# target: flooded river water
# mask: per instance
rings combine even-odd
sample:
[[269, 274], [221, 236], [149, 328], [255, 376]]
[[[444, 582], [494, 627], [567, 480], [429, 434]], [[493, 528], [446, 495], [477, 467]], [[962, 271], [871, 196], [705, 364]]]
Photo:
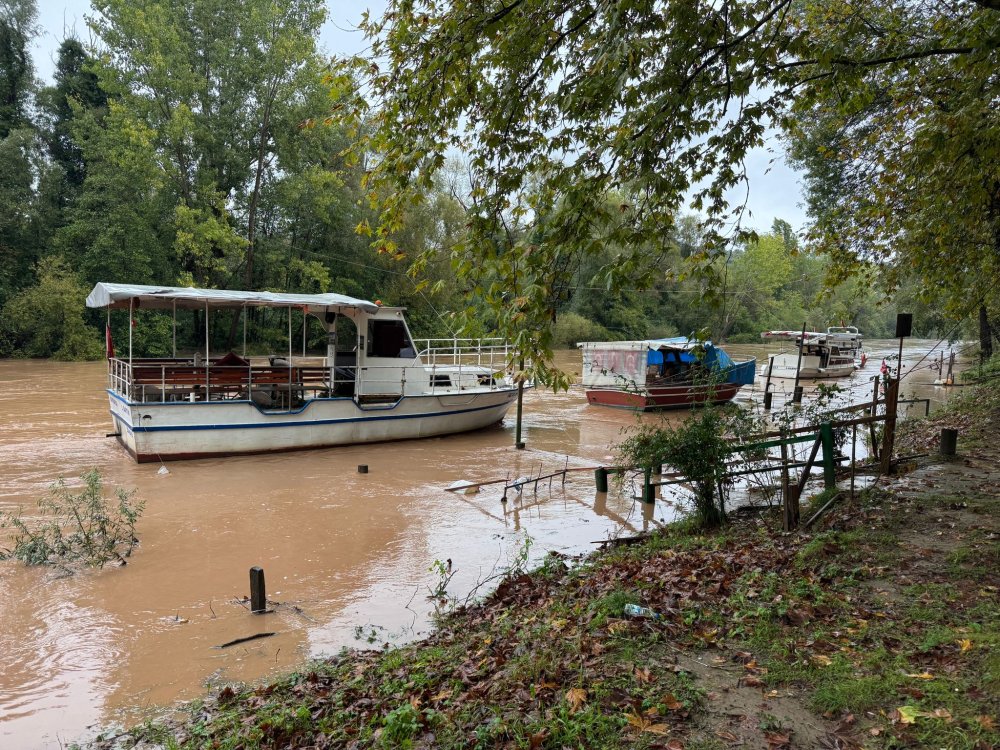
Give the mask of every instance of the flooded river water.
[[[632, 413], [587, 405], [581, 388], [558, 394], [535, 390], [524, 397], [524, 451], [513, 449], [514, 411], [500, 427], [444, 438], [273, 455], [169, 463], [136, 465], [110, 437], [104, 363], [0, 361], [0, 511], [23, 507], [28, 517], [58, 477], [79, 485], [79, 475], [96, 466], [109, 487], [135, 488], [147, 506], [137, 528], [141, 542], [128, 566], [83, 571], [66, 577], [53, 570], [0, 561], [0, 748], [57, 748], [89, 734], [94, 726], [127, 725], [224, 682], [257, 679], [345, 647], [412, 639], [428, 629], [428, 591], [439, 579], [430, 569], [435, 560], [451, 560], [455, 573], [448, 590], [459, 597], [509, 564], [530, 535], [532, 560], [551, 550], [574, 553], [593, 549], [593, 543], [619, 533], [630, 534], [675, 517], [670, 503], [646, 506], [633, 500], [630, 487], [606, 497], [595, 494], [593, 471], [570, 472], [567, 483], [545, 481], [502, 504], [502, 484], [473, 495], [452, 494], [443, 489], [456, 480], [511, 478], [612, 462], [613, 446], [637, 420]], [[936, 354], [921, 360], [935, 342], [912, 341], [904, 349], [905, 395], [941, 402], [957, 390], [930, 386], [937, 374], [925, 367]], [[248, 594], [248, 569], [256, 564], [264, 568], [269, 598], [280, 603], [271, 614], [251, 616], [240, 599]], [[868, 399], [882, 357], [895, 352], [895, 342], [872, 342], [869, 365], [850, 380], [852, 402]], [[762, 395], [761, 379], [741, 392], [737, 402], [753, 406]], [[276, 635], [222, 650], [219, 644], [265, 631]], [[728, 346], [733, 357], [767, 356], [763, 347]], [[560, 366], [579, 372], [579, 354], [559, 353]], [[779, 401], [792, 383], [777, 380]]]

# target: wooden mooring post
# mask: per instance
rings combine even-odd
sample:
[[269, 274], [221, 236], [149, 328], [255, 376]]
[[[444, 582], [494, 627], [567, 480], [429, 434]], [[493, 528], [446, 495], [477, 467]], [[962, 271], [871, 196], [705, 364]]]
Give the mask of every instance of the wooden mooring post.
[[900, 379], [888, 377], [888, 382], [886, 396], [886, 411], [880, 460], [880, 473], [887, 476], [890, 472], [892, 467], [892, 457], [894, 445], [897, 411], [897, 407]]
[[267, 610], [264, 572], [260, 566], [255, 566], [250, 569], [251, 614], [262, 614]]

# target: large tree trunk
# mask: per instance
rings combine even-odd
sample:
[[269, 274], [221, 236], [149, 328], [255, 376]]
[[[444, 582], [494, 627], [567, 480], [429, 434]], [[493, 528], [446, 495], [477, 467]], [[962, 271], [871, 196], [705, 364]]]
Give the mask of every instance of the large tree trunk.
[[981, 352], [981, 358], [984, 363], [992, 357], [993, 353], [993, 334], [991, 325], [989, 319], [987, 309], [985, 305], [980, 305], [979, 312], [979, 329]]

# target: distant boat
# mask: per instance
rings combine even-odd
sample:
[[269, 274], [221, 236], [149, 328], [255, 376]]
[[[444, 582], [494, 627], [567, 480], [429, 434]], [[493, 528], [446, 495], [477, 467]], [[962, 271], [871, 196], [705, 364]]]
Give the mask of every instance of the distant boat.
[[[436, 436], [478, 429], [500, 422], [517, 395], [517, 386], [505, 372], [509, 349], [503, 341], [461, 339], [413, 340], [401, 309], [336, 294], [291, 294], [98, 283], [86, 300], [88, 308], [126, 308], [131, 322], [128, 357], [117, 357], [108, 333], [108, 397], [116, 438], [138, 462], [270, 452]], [[288, 309], [288, 351], [258, 358], [229, 352], [222, 357], [209, 355], [208, 312], [220, 309], [246, 314], [249, 307]], [[131, 343], [132, 318], [136, 309], [173, 310], [184, 309], [205, 311], [205, 352], [178, 358], [175, 345], [172, 358], [133, 358]], [[326, 356], [306, 357], [304, 331], [301, 356], [293, 356], [293, 315], [322, 328], [327, 338]]]
[[734, 362], [725, 351], [708, 341], [691, 340], [685, 337], [661, 339], [611, 342], [586, 342], [578, 344], [583, 356], [582, 381], [590, 404], [642, 410], [680, 408], [697, 404], [716, 404], [730, 401], [743, 385], [753, 384], [757, 360]]
[[[771, 358], [763, 371], [763, 375], [775, 378], [793, 378], [815, 379], [845, 377], [850, 375], [857, 369], [864, 366], [866, 355], [862, 347], [862, 336], [855, 326], [828, 327], [826, 332], [768, 331], [761, 333], [763, 341], [791, 341], [796, 346], [793, 351], [780, 353]], [[801, 348], [801, 362], [799, 355]]]

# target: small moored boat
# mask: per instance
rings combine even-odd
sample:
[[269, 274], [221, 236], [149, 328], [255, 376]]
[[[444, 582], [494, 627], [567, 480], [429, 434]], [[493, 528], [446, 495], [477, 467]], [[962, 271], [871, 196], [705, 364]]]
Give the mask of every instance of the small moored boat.
[[[461, 339], [413, 340], [401, 309], [336, 294], [309, 295], [98, 283], [87, 298], [87, 307], [129, 310], [129, 357], [116, 357], [108, 335], [108, 393], [116, 437], [138, 462], [271, 452], [436, 436], [478, 429], [500, 422], [517, 395], [517, 386], [505, 372], [509, 349], [502, 341]], [[244, 312], [251, 307], [288, 309], [288, 352], [263, 358], [230, 352], [222, 356], [210, 355], [208, 313], [219, 308]], [[130, 333], [137, 308], [174, 311], [174, 350], [172, 358], [133, 358]], [[176, 351], [176, 310], [204, 310], [206, 325], [204, 354], [178, 358]], [[305, 357], [305, 323], [314, 321], [327, 333], [326, 357]], [[303, 316], [302, 356], [293, 356], [292, 323], [295, 313]]]
[[862, 346], [862, 337], [857, 328], [849, 327], [829, 327], [826, 332], [768, 331], [761, 333], [763, 341], [792, 341], [796, 347], [793, 351], [780, 353], [772, 357], [764, 368], [763, 375], [778, 378], [790, 378], [811, 379], [847, 377], [864, 364], [866, 356]]
[[730, 401], [743, 385], [752, 384], [755, 376], [756, 359], [735, 363], [725, 351], [708, 341], [691, 340], [685, 337], [612, 342], [587, 342], [578, 344], [583, 354], [582, 379], [588, 402], [592, 404], [643, 410], [678, 408], [699, 404], [716, 404]]

